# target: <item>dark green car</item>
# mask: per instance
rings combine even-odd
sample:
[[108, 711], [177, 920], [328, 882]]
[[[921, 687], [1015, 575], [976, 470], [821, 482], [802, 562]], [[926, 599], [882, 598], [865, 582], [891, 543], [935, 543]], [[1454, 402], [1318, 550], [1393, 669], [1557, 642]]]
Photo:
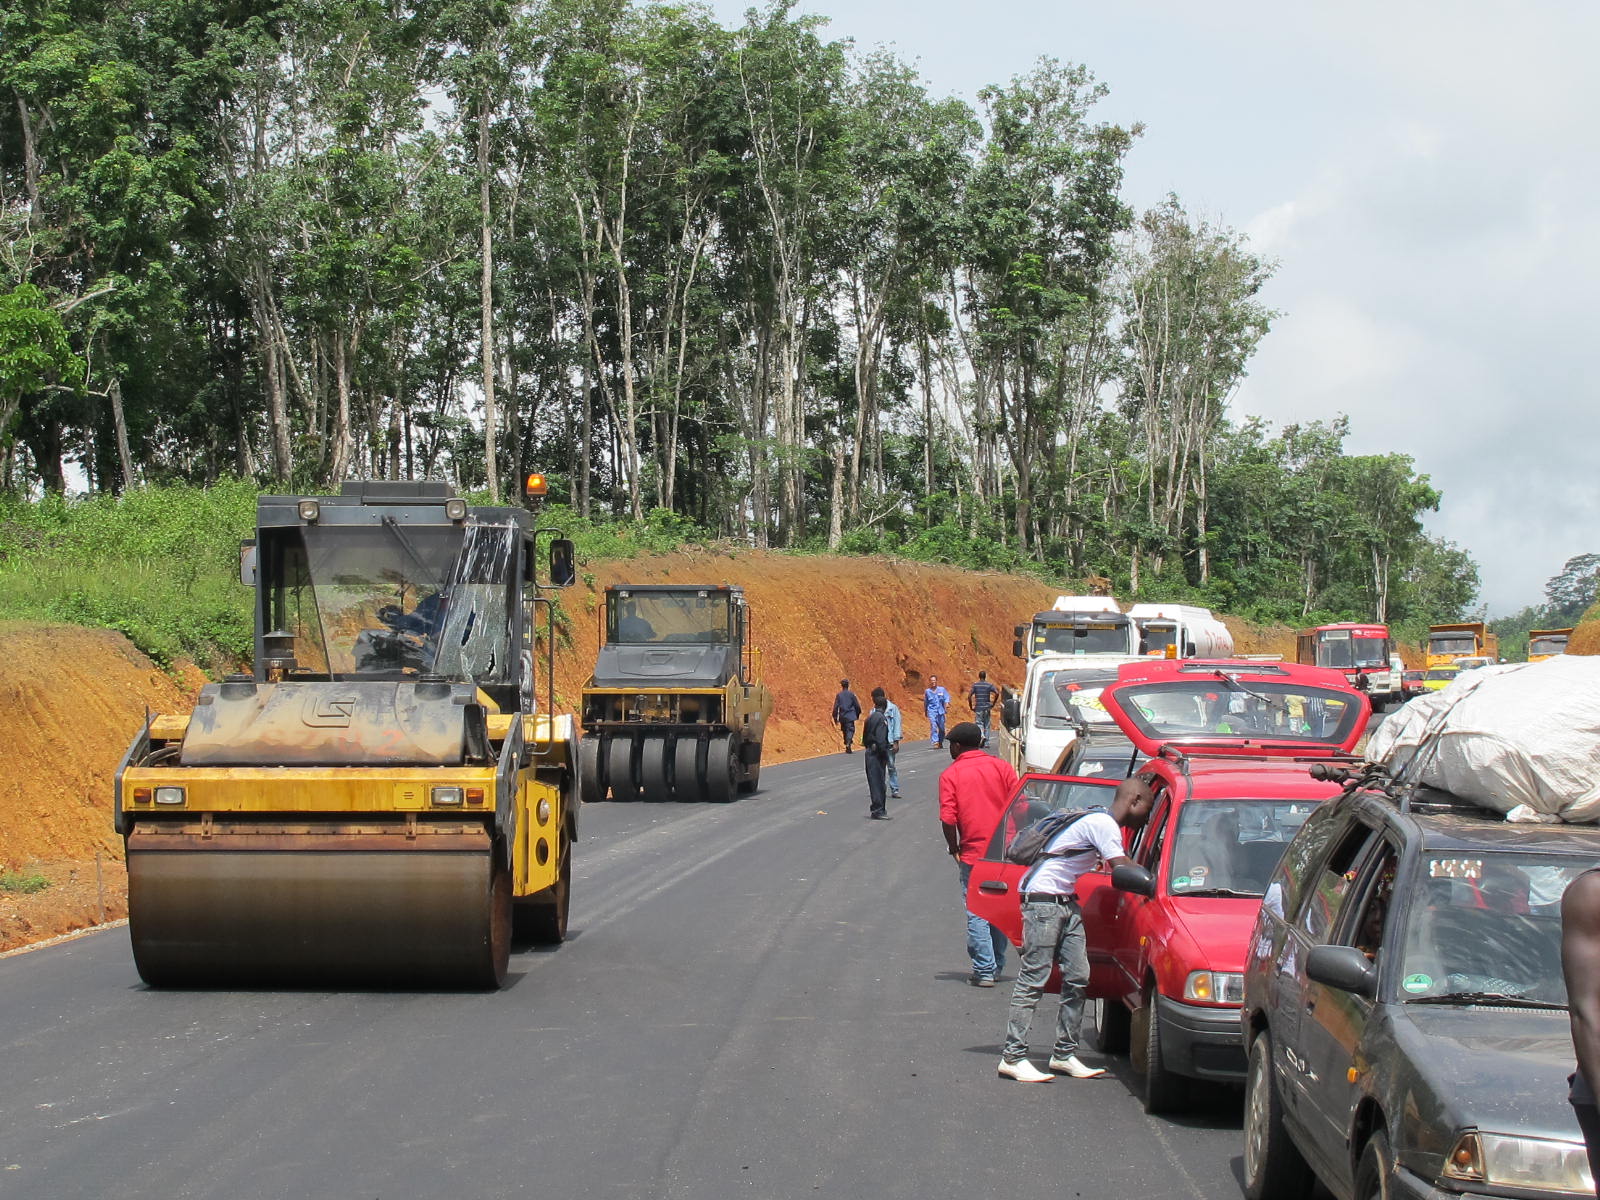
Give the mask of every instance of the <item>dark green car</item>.
[[1421, 792], [1406, 812], [1383, 794], [1357, 790], [1319, 808], [1290, 844], [1268, 888], [1247, 955], [1242, 1019], [1247, 1058], [1244, 1167], [1246, 1194], [1254, 1200], [1305, 1195], [1313, 1172], [1336, 1197], [1468, 1197], [1547, 1198], [1595, 1194], [1581, 1134], [1566, 1097], [1574, 1062], [1561, 966], [1559, 900], [1575, 875], [1600, 863], [1600, 829], [1588, 826], [1507, 824], [1498, 814], [1461, 806], [1443, 794]]

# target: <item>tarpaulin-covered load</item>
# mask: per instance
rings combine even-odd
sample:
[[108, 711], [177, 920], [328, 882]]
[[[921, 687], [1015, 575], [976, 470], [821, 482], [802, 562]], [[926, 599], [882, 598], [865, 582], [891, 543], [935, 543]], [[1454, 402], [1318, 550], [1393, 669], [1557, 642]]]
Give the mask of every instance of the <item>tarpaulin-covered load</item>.
[[1561, 656], [1541, 662], [1484, 667], [1464, 672], [1444, 689], [1413, 700], [1387, 719], [1371, 738], [1365, 755], [1397, 775], [1404, 767], [1406, 778], [1508, 814], [1520, 806], [1571, 822], [1600, 822], [1600, 658]]

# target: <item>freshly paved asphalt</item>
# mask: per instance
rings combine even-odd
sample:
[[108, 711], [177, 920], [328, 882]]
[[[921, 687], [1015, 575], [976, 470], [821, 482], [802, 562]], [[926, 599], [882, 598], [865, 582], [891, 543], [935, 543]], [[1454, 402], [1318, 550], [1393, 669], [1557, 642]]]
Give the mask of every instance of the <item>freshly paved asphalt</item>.
[[[1239, 1096], [1211, 1094], [1203, 1111], [1173, 1120], [1143, 1115], [1124, 1059], [1104, 1079], [1022, 1086], [995, 1076], [1009, 987], [969, 987], [958, 882], [937, 826], [936, 779], [948, 755], [910, 742], [900, 755], [904, 800], [891, 803], [892, 822], [870, 822], [860, 754], [766, 768], [759, 793], [726, 807], [599, 803], [583, 812], [569, 942], [557, 949], [514, 954], [510, 984], [498, 994], [152, 991], [140, 984], [121, 928], [0, 961], [0, 1197], [436, 1200], [446, 1197], [800, 1198], [1239, 1197]], [[1047, 1051], [1055, 1001], [1047, 998], [1034, 1025], [1035, 1062]]]

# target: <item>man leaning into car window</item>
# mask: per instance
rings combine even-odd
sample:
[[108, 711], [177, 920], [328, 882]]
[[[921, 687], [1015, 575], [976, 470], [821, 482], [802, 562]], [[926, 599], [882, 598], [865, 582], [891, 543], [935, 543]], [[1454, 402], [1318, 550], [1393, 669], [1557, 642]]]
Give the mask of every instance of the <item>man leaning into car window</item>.
[[1591, 869], [1578, 876], [1564, 893], [1561, 903], [1562, 932], [1561, 959], [1567, 992], [1573, 1041], [1578, 1069], [1570, 1078], [1569, 1099], [1584, 1135], [1593, 1178], [1600, 1180], [1600, 1113], [1593, 1088], [1600, 1080], [1600, 869]]
[[1083, 1063], [1076, 1054], [1089, 975], [1085, 935], [1075, 890], [1078, 878], [1103, 860], [1110, 868], [1130, 862], [1124, 849], [1121, 829], [1138, 829], [1147, 823], [1155, 799], [1150, 781], [1141, 775], [1121, 781], [1109, 811], [1094, 810], [1060, 831], [1045, 848], [1044, 856], [1023, 877], [1019, 886], [1022, 909], [1023, 938], [1019, 955], [1021, 962], [1009, 1008], [1006, 1037], [998, 1073], [1007, 1078], [1030, 1083], [1051, 1081], [1053, 1075], [1036, 1069], [1028, 1058], [1028, 1034], [1036, 1008], [1050, 977], [1052, 964], [1061, 968], [1061, 998], [1054, 1049], [1048, 1064], [1051, 1071], [1077, 1078], [1093, 1078], [1106, 1072]]

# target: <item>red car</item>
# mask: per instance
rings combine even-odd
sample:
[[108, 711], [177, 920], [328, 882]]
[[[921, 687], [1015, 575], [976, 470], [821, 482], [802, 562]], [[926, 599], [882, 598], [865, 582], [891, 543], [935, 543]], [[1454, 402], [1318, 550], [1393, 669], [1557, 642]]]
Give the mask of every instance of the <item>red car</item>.
[[[1096, 1011], [1095, 1047], [1107, 1053], [1131, 1048], [1147, 1111], [1171, 1110], [1186, 1101], [1192, 1081], [1242, 1082], [1246, 1070], [1238, 1027], [1246, 946], [1269, 878], [1289, 841], [1316, 804], [1339, 793], [1338, 785], [1311, 779], [1313, 762], [1348, 757], [1367, 725], [1371, 704], [1335, 670], [1281, 663], [1191, 660], [1124, 665], [1101, 701], [1146, 759], [1139, 771], [1153, 781], [1157, 801], [1148, 824], [1129, 840], [1134, 865], [1086, 873], [1078, 882], [1091, 970], [1088, 996]], [[1051, 808], [1109, 804], [1116, 780], [1029, 775], [1023, 778], [969, 884], [968, 906], [1021, 944], [1018, 883], [1027, 868], [1003, 861], [1004, 846], [1014, 833]]]

